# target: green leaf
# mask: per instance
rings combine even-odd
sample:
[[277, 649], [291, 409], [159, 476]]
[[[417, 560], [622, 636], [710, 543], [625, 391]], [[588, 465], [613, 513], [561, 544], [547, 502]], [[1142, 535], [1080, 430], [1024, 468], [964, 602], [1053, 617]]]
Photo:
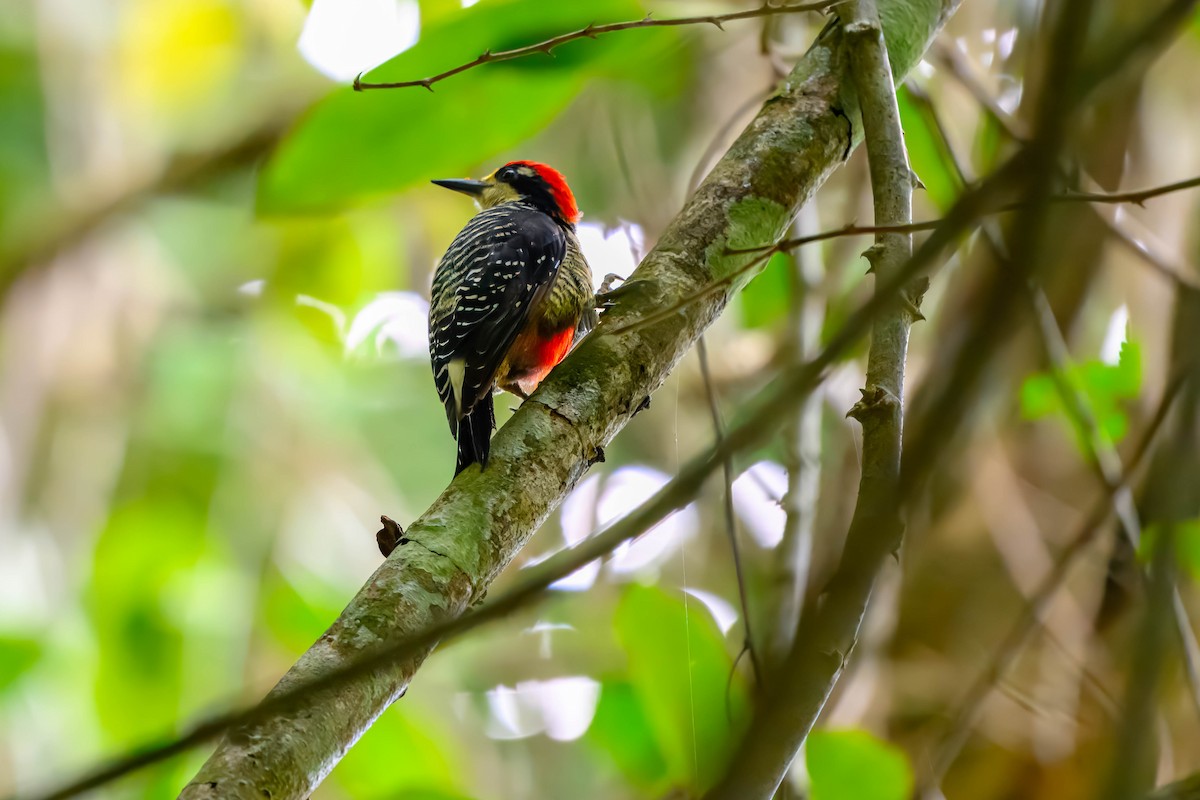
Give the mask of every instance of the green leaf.
[[620, 602], [615, 617], [616, 636], [627, 655], [629, 683], [648, 721], [667, 765], [667, 774], [672, 784], [703, 791], [719, 780], [746, 723], [747, 691], [739, 673], [733, 672], [733, 663], [720, 632], [703, 604], [688, 597], [685, 602], [649, 586], [630, 586]]
[[587, 733], [587, 740], [609, 755], [626, 778], [632, 783], [655, 794], [666, 789], [667, 765], [664, 757], [656, 742], [646, 710], [639, 701], [635, 688], [627, 681], [616, 680], [603, 682], [595, 715]]
[[[1123, 402], [1138, 395], [1141, 387], [1142, 361], [1140, 344], [1128, 338], [1122, 344], [1118, 362], [1115, 366], [1095, 359], [1067, 367], [1062, 376], [1073, 391], [1081, 393], [1087, 406], [1096, 420], [1101, 433], [1110, 442], [1118, 442], [1127, 434], [1128, 418], [1123, 407]], [[1069, 422], [1054, 378], [1050, 373], [1042, 372], [1028, 377], [1020, 388], [1020, 405], [1023, 418], [1034, 420], [1056, 415]], [[1081, 431], [1074, 431], [1081, 449], [1085, 449]]]
[[811, 783], [811, 800], [906, 800], [912, 791], [913, 773], [904, 752], [893, 745], [880, 741], [867, 732], [859, 730], [813, 731], [806, 742], [806, 763]]
[[[436, 85], [433, 92], [417, 88], [355, 92], [347, 86], [324, 99], [287, 135], [262, 172], [258, 188], [258, 209], [269, 214], [325, 212], [384, 195], [432, 177], [459, 175], [540, 131], [595, 77], [656, 81], [670, 62], [663, 57], [679, 33], [656, 29], [574, 41], [555, 49], [553, 58], [539, 54], [469, 70]], [[365, 75], [364, 82], [390, 82], [425, 78], [473, 59], [486, 49], [495, 51], [535, 43], [593, 22], [641, 17], [641, 5], [631, 0], [601, 0], [589, 4], [545, 3], [540, 0], [493, 0], [440, 18], [423, 29], [420, 43]]]
[[[1175, 561], [1195, 580], [1200, 580], [1200, 518], [1176, 523], [1170, 528], [1174, 539]], [[1144, 564], [1150, 563], [1161, 539], [1164, 526], [1158, 522], [1145, 527], [1137, 551], [1138, 560]]]
[[36, 665], [42, 654], [42, 647], [38, 640], [31, 638], [7, 635], [0, 637], [0, 695], [16, 684], [21, 677]]
[[793, 289], [789, 274], [790, 256], [783, 253], [775, 253], [770, 259], [761, 273], [746, 285], [739, 295], [743, 322], [747, 328], [770, 328], [787, 316], [791, 301]]
[[900, 87], [897, 97], [905, 141], [912, 169], [924, 184], [927, 195], [939, 210], [946, 211], [954, 203], [962, 188], [954, 165], [942, 139], [927, 111], [924, 104], [915, 98], [907, 85]]

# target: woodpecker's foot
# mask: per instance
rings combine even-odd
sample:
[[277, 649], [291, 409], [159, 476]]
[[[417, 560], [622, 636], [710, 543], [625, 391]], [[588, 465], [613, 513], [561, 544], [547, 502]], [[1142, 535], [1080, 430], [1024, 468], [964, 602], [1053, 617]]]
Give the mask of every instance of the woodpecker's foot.
[[397, 546], [405, 544], [409, 541], [404, 535], [402, 527], [388, 516], [384, 515], [380, 517], [383, 528], [376, 533], [376, 541], [382, 555], [386, 558], [394, 551]]
[[602, 296], [612, 291], [614, 282], [624, 282], [625, 278], [615, 273], [607, 273], [603, 279], [600, 287], [597, 296]]

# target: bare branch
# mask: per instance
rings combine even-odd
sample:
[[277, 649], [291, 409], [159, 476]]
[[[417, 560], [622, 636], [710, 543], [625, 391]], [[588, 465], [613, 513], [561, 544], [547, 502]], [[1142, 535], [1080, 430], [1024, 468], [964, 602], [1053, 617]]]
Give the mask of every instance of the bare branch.
[[[733, 463], [731, 455], [726, 455], [721, 462], [724, 484], [723, 509], [726, 533], [729, 540], [738, 591], [739, 602], [743, 618], [744, 641], [743, 646], [749, 656], [757, 687], [761, 688], [764, 684], [764, 674], [755, 643], [751, 616], [745, 582], [745, 577], [737, 533], [737, 528], [733, 502]], [[696, 348], [716, 442], [718, 446], [724, 441], [725, 432], [715, 388], [712, 378], [705, 336], [701, 336], [697, 341]]]
[[639, 20], [602, 24], [590, 24], [578, 30], [556, 36], [534, 44], [499, 52], [486, 51], [475, 59], [433, 76], [411, 81], [373, 83], [361, 81], [362, 75], [356, 77], [353, 85], [354, 91], [419, 87], [431, 90], [434, 84], [484, 64], [513, 60], [536, 54], [551, 55], [554, 49], [569, 42], [586, 38], [595, 39], [601, 35], [629, 30], [697, 25], [711, 25], [723, 31], [725, 22], [769, 16], [778, 14], [825, 11], [847, 0], [823, 0], [819, 2], [790, 5], [776, 5], [768, 1], [758, 8], [718, 15], [706, 15], [656, 20], [649, 14]]

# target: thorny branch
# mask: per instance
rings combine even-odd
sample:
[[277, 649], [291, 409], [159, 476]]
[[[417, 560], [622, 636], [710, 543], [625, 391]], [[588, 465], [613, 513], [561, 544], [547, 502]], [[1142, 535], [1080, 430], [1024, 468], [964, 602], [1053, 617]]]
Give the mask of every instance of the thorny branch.
[[[771, 727], [772, 711], [782, 708], [790, 719], [779, 723], [792, 728], [783, 736], [745, 738], [732, 769], [709, 795], [710, 800], [770, 797], [774, 794], [855, 645], [881, 560], [899, 547], [904, 528], [899, 500], [905, 364], [910, 326], [920, 316], [916, 309], [925, 290], [918, 283], [907, 281], [891, 287], [892, 278], [902, 273], [913, 255], [911, 233], [881, 232], [866, 254], [876, 278], [876, 293], [897, 299], [892, 309], [874, 319], [862, 398], [848, 413], [862, 424], [862, 461], [858, 497], [836, 582], [849, 560], [859, 574], [841, 585], [842, 592], [831, 589], [821, 610], [805, 609], [791, 653], [817, 653], [833, 667], [826, 680], [798, 669], [791, 657], [780, 670], [782, 680], [791, 686], [808, 682], [820, 701], [792, 703], [781, 697], [756, 718], [759, 731]], [[893, 75], [875, 0], [854, 0], [842, 27], [852, 88], [856, 95], [867, 152], [876, 225], [884, 226], [911, 225], [913, 183], [901, 127]], [[822, 618], [824, 611], [844, 602], [845, 615]], [[762, 738], [772, 739], [770, 747], [759, 747]]]
[[552, 55], [554, 49], [566, 43], [582, 39], [596, 39], [601, 35], [628, 30], [663, 27], [674, 27], [696, 25], [712, 25], [724, 31], [723, 23], [779, 14], [824, 11], [846, 0], [823, 0], [819, 2], [790, 5], [777, 5], [768, 1], [758, 8], [718, 15], [704, 15], [666, 19], [655, 19], [649, 12], [643, 19], [598, 25], [593, 23], [575, 31], [559, 35], [531, 45], [498, 52], [486, 50], [475, 59], [438, 74], [421, 79], [396, 82], [363, 82], [361, 73], [352, 84], [355, 91], [419, 87], [433, 91], [434, 84], [471, 69], [487, 64], [513, 60], [535, 54]]

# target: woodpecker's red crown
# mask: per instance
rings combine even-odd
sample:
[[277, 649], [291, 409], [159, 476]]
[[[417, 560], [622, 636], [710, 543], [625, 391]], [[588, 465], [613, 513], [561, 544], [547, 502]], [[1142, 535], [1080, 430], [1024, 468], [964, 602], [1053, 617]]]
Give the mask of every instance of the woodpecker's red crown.
[[557, 210], [557, 215], [567, 222], [575, 225], [581, 218], [575, 199], [563, 175], [557, 170], [543, 163], [522, 160], [510, 162], [496, 172], [496, 179], [508, 183], [524, 196], [530, 197], [543, 192], [548, 194]]

